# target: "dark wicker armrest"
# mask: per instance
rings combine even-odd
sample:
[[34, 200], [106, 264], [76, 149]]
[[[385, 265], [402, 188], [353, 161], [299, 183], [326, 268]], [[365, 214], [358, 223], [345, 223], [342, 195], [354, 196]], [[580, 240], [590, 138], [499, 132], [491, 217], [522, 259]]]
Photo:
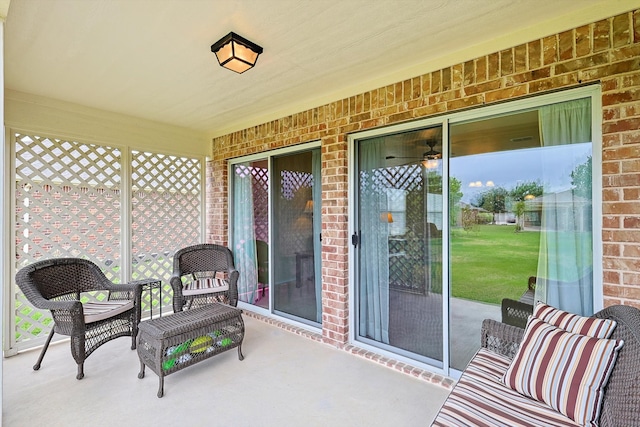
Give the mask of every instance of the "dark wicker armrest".
[[[143, 286], [142, 283], [129, 283], [125, 284], [112, 284], [109, 294], [109, 300], [133, 300], [135, 307], [135, 322], [136, 326], [140, 322], [142, 314], [142, 290]], [[134, 337], [137, 330], [134, 326]]]
[[238, 292], [237, 283], [239, 276], [239, 272], [235, 268], [228, 270], [228, 276], [229, 288], [228, 295], [229, 301], [229, 305], [236, 307], [238, 302]]
[[174, 273], [170, 278], [170, 284], [173, 290], [175, 296], [176, 295], [182, 295], [182, 291], [183, 285], [181, 277], [181, 275], [179, 274]]
[[481, 330], [481, 347], [513, 359], [518, 349], [524, 335], [524, 329], [502, 323], [492, 319], [484, 319]]
[[54, 327], [55, 331], [61, 334], [71, 336], [80, 336], [84, 334], [85, 328], [83, 309], [81, 302], [76, 300], [69, 301], [47, 301], [46, 307], [37, 307], [40, 308], [45, 308], [50, 310], [54, 321]]
[[175, 264], [174, 266], [174, 272], [170, 279], [170, 284], [172, 288], [173, 292], [173, 308], [174, 312], [182, 311], [183, 304], [185, 303], [182, 292], [183, 286], [180, 270], [175, 271]]
[[135, 301], [140, 301], [142, 292], [142, 284], [138, 283], [129, 283], [125, 284], [113, 284], [106, 287], [109, 291], [109, 300], [128, 300], [132, 299]]
[[78, 305], [82, 305], [79, 300], [48, 300], [38, 295], [31, 295], [30, 301], [34, 307], [44, 310], [69, 311], [76, 310], [78, 309]]

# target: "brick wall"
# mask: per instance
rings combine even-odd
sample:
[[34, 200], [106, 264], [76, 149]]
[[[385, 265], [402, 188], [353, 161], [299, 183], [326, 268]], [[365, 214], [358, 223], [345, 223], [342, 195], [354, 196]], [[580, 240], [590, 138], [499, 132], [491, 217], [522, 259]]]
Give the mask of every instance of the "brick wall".
[[227, 159], [316, 140], [322, 141], [322, 195], [323, 245], [322, 253], [323, 301], [323, 340], [339, 346], [348, 340], [348, 265], [347, 134], [354, 132], [535, 94], [597, 82], [602, 85], [603, 149], [603, 258], [605, 306], [619, 303], [640, 306], [640, 9], [484, 56], [341, 100], [214, 139], [208, 184], [208, 237], [211, 242], [227, 243]]

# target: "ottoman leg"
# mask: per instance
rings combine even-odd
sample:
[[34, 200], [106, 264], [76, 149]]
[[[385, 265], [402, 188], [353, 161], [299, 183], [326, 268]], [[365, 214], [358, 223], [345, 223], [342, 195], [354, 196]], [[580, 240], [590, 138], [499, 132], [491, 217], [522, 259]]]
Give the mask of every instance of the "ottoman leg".
[[238, 349], [238, 356], [240, 361], [242, 361], [244, 358], [243, 353], [242, 355], [241, 344], [237, 347]]
[[140, 363], [140, 371], [138, 375], [139, 380], [140, 379], [144, 378], [145, 374], [145, 365], [141, 360]]
[[159, 378], [159, 387], [157, 395], [158, 398], [162, 398], [163, 396], [163, 390], [164, 378], [165, 377], [161, 376]]

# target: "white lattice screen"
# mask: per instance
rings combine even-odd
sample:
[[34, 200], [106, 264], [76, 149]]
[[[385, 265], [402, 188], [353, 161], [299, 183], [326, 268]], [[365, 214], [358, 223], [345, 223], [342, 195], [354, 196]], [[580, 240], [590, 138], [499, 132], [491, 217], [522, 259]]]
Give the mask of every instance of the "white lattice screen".
[[[96, 262], [111, 280], [118, 283], [130, 279], [121, 277], [124, 270], [121, 258], [121, 247], [129, 243], [121, 240], [121, 226], [126, 232], [130, 227], [121, 223], [122, 216], [121, 192], [127, 190], [121, 188], [122, 156], [119, 149], [58, 139], [15, 133], [13, 141], [15, 145], [15, 218], [16, 270], [37, 260], [55, 257], [80, 257]], [[171, 305], [172, 295], [168, 281], [172, 271], [172, 255], [178, 248], [201, 241], [201, 160], [133, 151], [131, 157], [131, 264], [131, 280], [152, 277], [163, 279], [163, 305]], [[48, 334], [52, 321], [48, 312], [34, 309], [26, 300], [20, 291], [15, 288], [15, 341], [20, 348], [36, 345]], [[152, 300], [155, 308], [160, 304], [156, 296], [144, 295], [143, 311], [148, 311]], [[95, 294], [87, 297], [99, 299], [106, 298], [105, 294]]]
[[[121, 154], [118, 149], [37, 136], [15, 133], [14, 138], [15, 147], [16, 199], [15, 235], [16, 249], [16, 270], [37, 260], [55, 257], [80, 257], [89, 259], [99, 265], [111, 280], [119, 282], [120, 259], [119, 255], [121, 206], [120, 196], [121, 172]], [[16, 302], [15, 322], [16, 342], [47, 336], [50, 329], [51, 319], [48, 311], [35, 310], [27, 301], [18, 289], [15, 294]], [[95, 294], [93, 298], [102, 299], [105, 295]]]
[[[171, 305], [172, 293], [168, 281], [172, 273], [173, 254], [180, 248], [202, 242], [200, 239], [202, 226], [201, 215], [202, 210], [201, 197], [202, 188], [201, 181], [202, 166], [200, 160], [153, 153], [133, 151], [131, 165], [132, 245], [132, 275], [135, 280], [150, 277], [165, 279], [162, 295], [163, 305]], [[153, 298], [154, 304], [159, 298]]]

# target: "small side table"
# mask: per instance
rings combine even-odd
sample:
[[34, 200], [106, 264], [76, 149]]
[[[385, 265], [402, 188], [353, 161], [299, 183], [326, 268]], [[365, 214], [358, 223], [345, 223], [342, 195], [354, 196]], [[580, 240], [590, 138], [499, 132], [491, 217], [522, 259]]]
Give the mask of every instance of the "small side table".
[[138, 284], [142, 285], [142, 292], [148, 292], [149, 296], [150, 306], [150, 318], [153, 319], [153, 300], [154, 302], [153, 293], [153, 289], [158, 289], [159, 297], [159, 317], [162, 317], [162, 307], [163, 303], [162, 292], [162, 283], [161, 279], [153, 278], [148, 278], [129, 282], [132, 284]]

